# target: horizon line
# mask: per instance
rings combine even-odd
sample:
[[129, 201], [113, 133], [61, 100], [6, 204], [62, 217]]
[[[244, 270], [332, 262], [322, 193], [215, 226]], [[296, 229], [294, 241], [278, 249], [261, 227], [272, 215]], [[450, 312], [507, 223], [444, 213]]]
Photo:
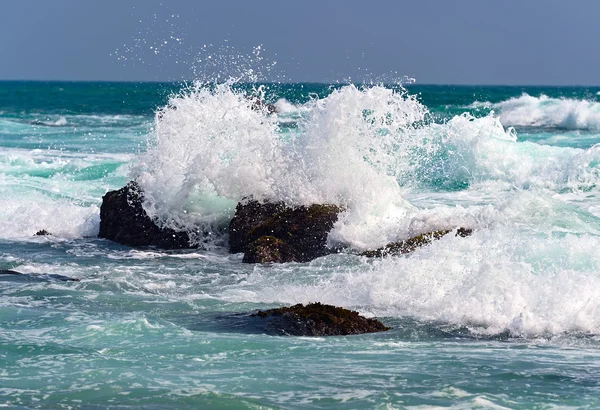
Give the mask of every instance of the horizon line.
[[[363, 82], [345, 82], [339, 81], [335, 82], [317, 81], [261, 81], [251, 82], [241, 82], [235, 84], [293, 84], [332, 85], [342, 85], [355, 84], [359, 85], [370, 84], [374, 84], [411, 86], [429, 86], [484, 87], [595, 87], [600, 88], [600, 84], [595, 85], [589, 84], [512, 84], [490, 83], [422, 83], [416, 82], [403, 84]], [[96, 83], [129, 84], [182, 84], [191, 83], [195, 80], [59, 80], [53, 79], [49, 80], [35, 79], [0, 79], [0, 83]]]

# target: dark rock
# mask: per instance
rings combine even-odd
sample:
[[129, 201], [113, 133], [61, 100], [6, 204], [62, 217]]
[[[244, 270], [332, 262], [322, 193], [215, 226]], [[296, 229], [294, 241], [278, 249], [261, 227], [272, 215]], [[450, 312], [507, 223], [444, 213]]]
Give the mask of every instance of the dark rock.
[[100, 225], [98, 237], [109, 239], [122, 244], [132, 246], [154, 246], [165, 249], [180, 249], [191, 248], [189, 236], [185, 231], [176, 231], [172, 229], [158, 227], [150, 218], [142, 207], [143, 199], [143, 193], [137, 182], [133, 181], [119, 190], [107, 192], [104, 196], [100, 211]]
[[322, 336], [347, 335], [369, 333], [385, 331], [391, 329], [375, 319], [370, 319], [360, 316], [357, 312], [338, 307], [316, 303], [312, 303], [305, 306], [301, 304], [258, 312], [254, 315], [268, 320], [266, 329], [268, 333], [302, 336]]
[[64, 275], [56, 274], [44, 274], [42, 275], [37, 275], [45, 278], [52, 279], [65, 282], [80, 282], [80, 279], [76, 278], [69, 277]]
[[247, 201], [238, 203], [234, 216], [229, 225], [229, 247], [231, 253], [237, 253], [244, 252], [246, 246], [254, 240], [258, 239], [258, 237], [250, 237], [250, 233], [257, 227], [262, 225], [279, 212], [283, 211], [287, 207], [281, 202], [266, 202], [262, 203], [255, 200], [249, 200]]
[[243, 261], [245, 263], [279, 263], [296, 261], [295, 256], [295, 250], [285, 242], [272, 236], [262, 236], [248, 245], [245, 250]]
[[0, 275], [22, 275], [22, 273], [20, 272], [15, 271], [7, 269], [0, 269]]
[[[440, 238], [452, 232], [452, 230], [440, 230], [419, 235], [406, 240], [391, 243], [381, 248], [375, 250], [362, 252], [360, 256], [373, 257], [382, 257], [392, 255], [406, 254], [412, 252], [418, 248], [427, 245]], [[472, 229], [466, 228], [458, 228], [456, 231], [456, 236], [464, 237], [472, 235]]]
[[469, 228], [463, 228], [461, 227], [457, 229], [455, 236], [466, 237], [471, 236], [473, 232], [473, 229]]
[[0, 269], [0, 277], [5, 275], [14, 277], [25, 278], [29, 280], [57, 280], [65, 282], [79, 282], [80, 280], [76, 278], [73, 278], [66, 276], [58, 274], [30, 274], [22, 273], [17, 271], [11, 270]]
[[52, 234], [44, 229], [38, 231], [33, 235], [36, 236], [47, 236], [52, 235]]
[[235, 215], [230, 224], [229, 231], [229, 244], [231, 253], [248, 252], [250, 244], [262, 237], [273, 237], [289, 245], [284, 247], [280, 242], [276, 242], [280, 253], [285, 247], [286, 259], [305, 262], [333, 252], [326, 246], [328, 234], [337, 220], [339, 213], [344, 210], [339, 206], [327, 204], [315, 204], [308, 206], [289, 207], [282, 203], [265, 202], [261, 203], [255, 200], [250, 200], [237, 205]]

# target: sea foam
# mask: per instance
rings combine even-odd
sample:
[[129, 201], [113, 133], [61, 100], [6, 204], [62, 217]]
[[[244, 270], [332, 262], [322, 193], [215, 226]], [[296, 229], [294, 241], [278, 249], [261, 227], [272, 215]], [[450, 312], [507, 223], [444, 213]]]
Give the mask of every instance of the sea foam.
[[520, 232], [508, 226], [477, 231], [469, 238], [460, 238], [450, 235], [416, 251], [412, 255], [371, 260], [339, 261], [333, 256], [328, 260], [314, 261], [309, 268], [296, 270], [275, 270], [259, 266], [249, 277], [234, 288], [223, 289], [218, 297], [228, 301], [251, 301], [257, 303], [308, 303], [314, 301], [353, 308], [378, 317], [407, 317], [426, 322], [447, 323], [468, 328], [473, 334], [494, 335], [506, 332], [515, 337], [542, 337], [569, 332], [596, 334], [600, 332], [600, 320], [597, 313], [600, 309], [600, 278], [597, 274], [600, 266], [593, 249], [600, 244], [599, 236], [581, 235], [570, 235], [558, 237]]
[[600, 103], [594, 101], [563, 98], [553, 98], [543, 95], [536, 97], [526, 94], [492, 105], [494, 109], [498, 111], [501, 122], [507, 126], [521, 126], [550, 127], [571, 130], [600, 130]]

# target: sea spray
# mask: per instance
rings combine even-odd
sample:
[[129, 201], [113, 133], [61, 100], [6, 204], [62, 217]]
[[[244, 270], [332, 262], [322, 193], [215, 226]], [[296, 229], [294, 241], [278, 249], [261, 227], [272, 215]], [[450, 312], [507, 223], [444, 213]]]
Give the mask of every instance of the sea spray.
[[194, 231], [200, 226], [207, 227], [223, 224], [231, 216], [236, 203], [244, 197], [251, 195], [259, 199], [274, 197], [274, 188], [281, 142], [277, 132], [277, 125], [274, 119], [255, 107], [255, 101], [242, 93], [234, 91], [229, 84], [220, 84], [210, 87], [198, 84], [190, 89], [171, 98], [168, 105], [157, 113], [154, 138], [146, 154], [141, 157], [135, 175], [145, 194], [145, 207], [149, 215], [174, 228], [184, 227]]
[[[381, 87], [360, 89], [351, 85], [332, 92], [327, 98], [310, 102], [310, 113], [298, 124], [299, 132], [290, 134], [281, 133], [275, 117], [253, 107], [253, 102], [229, 84], [219, 84], [211, 87], [199, 86], [171, 99], [168, 106], [158, 114], [154, 142], [137, 169], [137, 178], [146, 193], [145, 207], [150, 214], [166, 224], [171, 223], [175, 226], [191, 227], [200, 222], [221, 222], [231, 216], [231, 210], [237, 201], [249, 196], [295, 204], [332, 203], [346, 206], [350, 213], [346, 220], [361, 224], [364, 218], [393, 219], [403, 218], [411, 207], [403, 198], [397, 178], [399, 161], [402, 156], [403, 134], [425, 119], [426, 109], [412, 97]], [[377, 230], [376, 222], [369, 225]]]

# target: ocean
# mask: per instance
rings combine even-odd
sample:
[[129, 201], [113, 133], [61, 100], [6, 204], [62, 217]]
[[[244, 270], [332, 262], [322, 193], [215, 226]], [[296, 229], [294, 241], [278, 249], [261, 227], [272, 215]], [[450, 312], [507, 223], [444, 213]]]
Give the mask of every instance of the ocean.
[[[529, 87], [432, 85], [91, 83], [51, 82], [0, 82], [0, 269], [17, 271], [24, 275], [0, 275], [0, 407], [20, 409], [83, 409], [246, 408], [257, 409], [600, 408], [600, 87]], [[327, 241], [346, 250], [305, 263], [252, 265], [242, 263], [242, 255], [227, 253], [227, 226], [239, 201], [248, 196], [296, 204], [335, 203], [346, 208]], [[102, 196], [136, 178], [146, 195], [145, 210], [162, 226], [186, 227], [199, 248], [191, 250], [132, 249], [97, 237]], [[316, 301], [352, 309], [392, 327], [388, 332], [342, 337], [302, 337], [265, 335], [251, 326], [248, 314], [261, 309]], [[357, 253], [426, 232], [459, 227], [473, 228], [471, 237], [446, 236], [407, 255], [368, 259]], [[276, 106], [276, 115], [253, 103], [256, 97]], [[52, 235], [35, 236], [40, 229]]]

